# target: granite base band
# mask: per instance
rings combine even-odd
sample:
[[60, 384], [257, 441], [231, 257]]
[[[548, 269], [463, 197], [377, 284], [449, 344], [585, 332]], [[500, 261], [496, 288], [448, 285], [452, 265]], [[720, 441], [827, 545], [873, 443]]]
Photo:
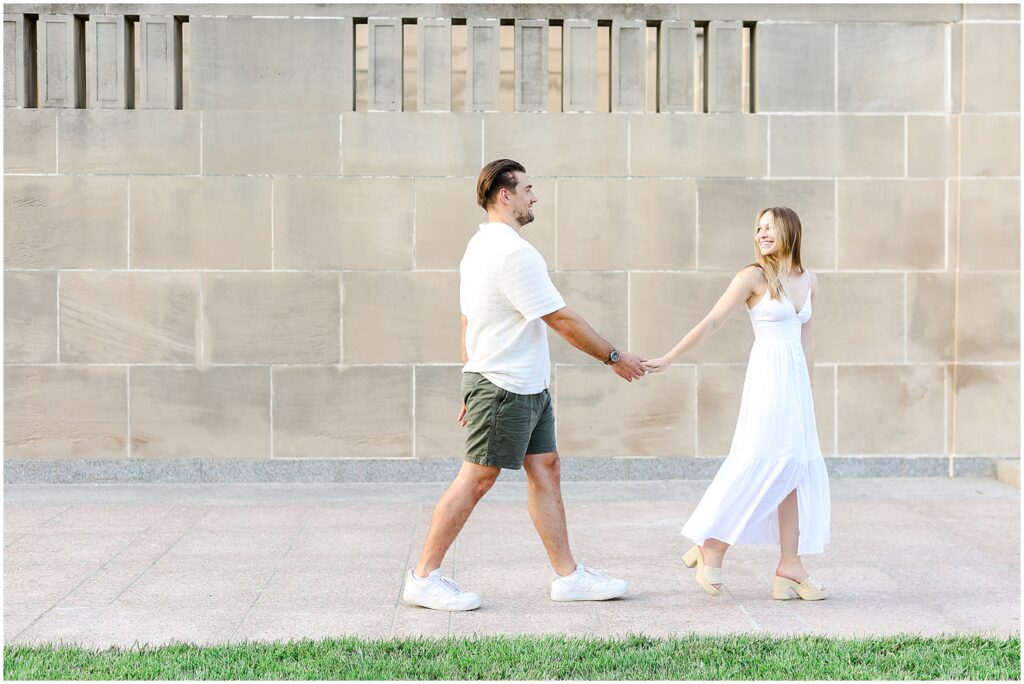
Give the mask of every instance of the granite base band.
[[[4, 484], [62, 483], [66, 484], [115, 483], [370, 483], [393, 482], [443, 482], [451, 480], [461, 466], [462, 460], [370, 459], [302, 459], [234, 460], [192, 459], [160, 460], [108, 459], [86, 460], [27, 460], [5, 459], [4, 464]], [[676, 459], [621, 458], [566, 459], [562, 466], [562, 479], [566, 481], [612, 481], [707, 480], [712, 478], [722, 462], [722, 458]], [[825, 459], [831, 477], [940, 477], [949, 475], [949, 458], [942, 456], [850, 456]], [[995, 477], [997, 457], [980, 456], [955, 458], [953, 475], [963, 477]], [[525, 471], [506, 471], [501, 478], [511, 481], [526, 480]]]

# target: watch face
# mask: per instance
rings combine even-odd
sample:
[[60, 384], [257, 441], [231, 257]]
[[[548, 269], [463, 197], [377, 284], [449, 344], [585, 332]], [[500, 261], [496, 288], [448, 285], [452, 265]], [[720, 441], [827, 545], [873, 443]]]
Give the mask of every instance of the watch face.
[[609, 353], [609, 361], [612, 363], [616, 363], [620, 360], [620, 355], [618, 351], [614, 350]]

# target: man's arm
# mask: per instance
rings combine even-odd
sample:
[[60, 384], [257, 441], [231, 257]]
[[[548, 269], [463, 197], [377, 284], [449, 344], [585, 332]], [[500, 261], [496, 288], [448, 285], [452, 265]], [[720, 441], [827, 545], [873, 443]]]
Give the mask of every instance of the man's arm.
[[[602, 362], [607, 362], [610, 352], [616, 347], [599, 336], [581, 315], [566, 307], [541, 317], [549, 326], [572, 346]], [[619, 361], [614, 364], [609, 364], [614, 372], [624, 379], [631, 382], [633, 379], [643, 377], [644, 371], [641, 357], [627, 352], [621, 352]]]

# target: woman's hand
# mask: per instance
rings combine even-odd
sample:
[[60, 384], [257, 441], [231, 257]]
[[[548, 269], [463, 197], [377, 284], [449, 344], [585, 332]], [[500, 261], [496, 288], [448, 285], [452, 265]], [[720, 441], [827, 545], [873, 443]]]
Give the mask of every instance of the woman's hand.
[[669, 366], [670, 362], [664, 356], [645, 361], [643, 364], [645, 369], [649, 373], [656, 373], [660, 372]]

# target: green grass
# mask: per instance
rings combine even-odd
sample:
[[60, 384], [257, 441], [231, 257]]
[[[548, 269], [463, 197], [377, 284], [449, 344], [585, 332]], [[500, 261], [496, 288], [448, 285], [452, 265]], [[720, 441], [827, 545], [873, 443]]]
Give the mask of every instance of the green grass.
[[559, 637], [491, 637], [475, 639], [368, 641], [348, 639], [202, 647], [181, 644], [158, 648], [116, 649], [99, 652], [67, 646], [9, 646], [4, 649], [4, 679], [73, 679], [256, 680], [260, 679], [471, 680], [615, 680], [729, 680], [760, 679], [820, 680], [913, 679], [1020, 680], [1020, 640], [973, 637], [926, 638], [907, 636], [854, 639], [811, 637], [778, 638], [740, 635], [719, 637], [695, 636], [661, 640], [639, 636], [611, 640]]

